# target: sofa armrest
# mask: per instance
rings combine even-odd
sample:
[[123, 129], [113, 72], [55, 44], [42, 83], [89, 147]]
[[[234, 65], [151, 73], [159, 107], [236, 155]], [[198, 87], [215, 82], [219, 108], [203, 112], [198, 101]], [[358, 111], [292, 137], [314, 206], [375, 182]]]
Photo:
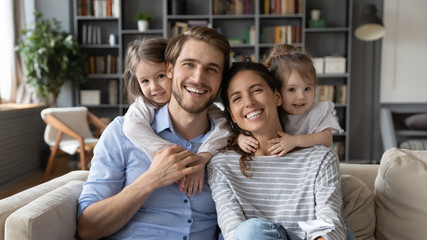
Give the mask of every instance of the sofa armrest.
[[9, 197], [0, 200], [0, 240], [4, 240], [4, 230], [6, 219], [14, 212], [20, 208], [26, 205], [32, 201], [49, 192], [60, 187], [73, 180], [86, 181], [89, 171], [84, 171], [80, 170], [78, 171], [73, 171], [64, 175], [54, 179], [21, 192]]
[[371, 191], [372, 192], [374, 192], [374, 188], [375, 180], [377, 176], [379, 167], [379, 164], [356, 164], [346, 163], [342, 163], [340, 164], [341, 170], [341, 174], [344, 175], [351, 175], [355, 177], [356, 177], [365, 183]]
[[81, 192], [84, 181], [74, 180], [38, 198], [14, 212], [7, 219], [5, 225], [5, 238], [8, 239], [35, 240], [41, 239], [48, 240], [57, 240], [55, 239], [71, 240], [75, 239], [76, 227], [77, 202]]

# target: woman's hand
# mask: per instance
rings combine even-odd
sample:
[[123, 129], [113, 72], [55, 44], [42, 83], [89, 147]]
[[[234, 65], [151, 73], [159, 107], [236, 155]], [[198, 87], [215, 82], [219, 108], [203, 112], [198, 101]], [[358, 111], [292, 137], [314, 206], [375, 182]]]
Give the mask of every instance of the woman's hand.
[[248, 153], [255, 152], [258, 147], [258, 142], [255, 138], [241, 134], [240, 133], [237, 139], [237, 143], [242, 150]]
[[280, 138], [276, 138], [269, 140], [269, 145], [272, 145], [268, 150], [272, 155], [283, 156], [297, 146], [296, 138], [293, 136], [285, 133], [281, 131], [276, 131]]

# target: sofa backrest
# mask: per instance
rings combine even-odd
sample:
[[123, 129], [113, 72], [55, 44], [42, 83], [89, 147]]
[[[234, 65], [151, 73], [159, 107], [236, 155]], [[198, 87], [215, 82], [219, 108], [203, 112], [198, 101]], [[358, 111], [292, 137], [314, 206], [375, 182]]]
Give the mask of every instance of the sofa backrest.
[[379, 167], [379, 164], [362, 164], [344, 163], [340, 163], [340, 166], [342, 175], [351, 175], [358, 178], [359, 179], [366, 184], [366, 186], [371, 190], [369, 191], [374, 192], [374, 183], [377, 176], [378, 171]]

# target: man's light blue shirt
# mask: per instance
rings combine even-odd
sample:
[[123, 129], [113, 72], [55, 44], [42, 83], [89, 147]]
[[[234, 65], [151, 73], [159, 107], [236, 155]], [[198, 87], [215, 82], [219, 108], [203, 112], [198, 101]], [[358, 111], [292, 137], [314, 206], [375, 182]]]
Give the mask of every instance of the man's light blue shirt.
[[[211, 191], [205, 174], [203, 192], [198, 192], [196, 196], [189, 197], [181, 192], [177, 183], [155, 190], [130, 221], [118, 232], [108, 238], [109, 239], [214, 239], [217, 223], [215, 205], [211, 195]], [[131, 183], [149, 168], [151, 162], [145, 153], [136, 148], [124, 134], [123, 129], [124, 117], [117, 117], [107, 128], [103, 133], [100, 140], [94, 149], [95, 153], [87, 182], [84, 185], [78, 204], [78, 218], [89, 205], [112, 196], [120, 192], [123, 188]], [[214, 128], [213, 122], [211, 120], [211, 131], [188, 141], [174, 131], [170, 118], [167, 105], [158, 110], [151, 125], [154, 131], [162, 138], [179, 145], [188, 150], [196, 152], [202, 143], [208, 136]]]

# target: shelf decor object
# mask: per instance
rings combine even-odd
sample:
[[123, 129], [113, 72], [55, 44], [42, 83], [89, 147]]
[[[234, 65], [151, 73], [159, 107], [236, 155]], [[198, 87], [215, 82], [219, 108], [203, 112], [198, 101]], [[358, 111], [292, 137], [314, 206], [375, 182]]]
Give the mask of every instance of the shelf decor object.
[[147, 11], [142, 11], [144, 12], [139, 12], [135, 13], [134, 18], [137, 21], [138, 31], [142, 32], [147, 30], [149, 28], [149, 24], [150, 20], [154, 17]]

